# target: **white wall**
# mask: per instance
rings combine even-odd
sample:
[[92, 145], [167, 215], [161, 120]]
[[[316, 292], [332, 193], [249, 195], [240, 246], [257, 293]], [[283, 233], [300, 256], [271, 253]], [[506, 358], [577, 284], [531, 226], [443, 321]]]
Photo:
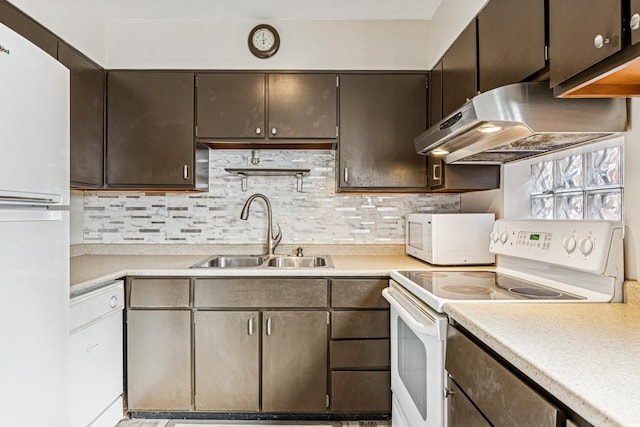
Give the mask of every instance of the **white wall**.
[[168, 20], [106, 20], [106, 67], [114, 69], [123, 68], [154, 69], [353, 69], [428, 70], [427, 38], [429, 21], [285, 21], [267, 22], [277, 29], [281, 38], [281, 46], [276, 55], [268, 59], [256, 59], [248, 50], [248, 35], [251, 28], [262, 21]]
[[432, 68], [466, 26], [484, 6], [489, 0], [444, 0], [440, 5], [430, 22], [428, 37], [428, 48], [429, 54], [428, 65], [428, 69]]
[[101, 13], [94, 7], [92, 2], [85, 0], [8, 0], [12, 4], [43, 25], [59, 37], [83, 53], [97, 63], [104, 66], [105, 54], [105, 22]]

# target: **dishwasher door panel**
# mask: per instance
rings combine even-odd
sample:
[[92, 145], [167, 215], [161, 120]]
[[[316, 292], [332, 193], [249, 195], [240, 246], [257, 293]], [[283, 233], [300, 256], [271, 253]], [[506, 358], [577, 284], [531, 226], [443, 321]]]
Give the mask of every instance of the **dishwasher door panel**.
[[[119, 310], [72, 334], [70, 339], [71, 347], [71, 427], [88, 426], [123, 393], [123, 345], [122, 332], [123, 328], [122, 311]], [[123, 412], [121, 407], [118, 415], [116, 410], [114, 425], [122, 418]]]

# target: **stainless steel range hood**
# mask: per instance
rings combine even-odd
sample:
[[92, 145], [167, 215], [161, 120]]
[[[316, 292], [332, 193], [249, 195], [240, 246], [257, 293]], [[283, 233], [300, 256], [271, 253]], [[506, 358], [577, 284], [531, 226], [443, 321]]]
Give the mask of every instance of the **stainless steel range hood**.
[[442, 157], [446, 163], [504, 163], [561, 149], [627, 130], [626, 99], [566, 99], [554, 98], [547, 82], [532, 82], [507, 85], [478, 95], [440, 122], [414, 139], [417, 153]]

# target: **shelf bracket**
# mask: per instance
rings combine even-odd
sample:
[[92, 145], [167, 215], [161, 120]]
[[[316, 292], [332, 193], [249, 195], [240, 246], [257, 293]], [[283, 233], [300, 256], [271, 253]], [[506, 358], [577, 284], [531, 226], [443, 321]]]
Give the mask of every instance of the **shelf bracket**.
[[309, 174], [310, 169], [289, 169], [281, 168], [283, 169], [273, 168], [225, 168], [225, 171], [229, 173], [238, 175], [241, 179], [241, 187], [243, 192], [246, 192], [248, 188], [248, 176], [294, 176], [296, 179], [296, 190], [299, 192], [303, 192], [303, 176]]

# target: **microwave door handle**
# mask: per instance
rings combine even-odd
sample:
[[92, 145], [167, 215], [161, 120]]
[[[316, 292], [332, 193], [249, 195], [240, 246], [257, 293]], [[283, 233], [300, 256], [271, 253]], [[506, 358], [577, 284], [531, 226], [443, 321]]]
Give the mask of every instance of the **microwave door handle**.
[[393, 296], [391, 291], [387, 288], [382, 290], [382, 295], [399, 313], [402, 318], [414, 332], [424, 335], [439, 338], [438, 329], [435, 323], [430, 323], [426, 325], [416, 320], [414, 316], [409, 311], [405, 309], [401, 302]]

